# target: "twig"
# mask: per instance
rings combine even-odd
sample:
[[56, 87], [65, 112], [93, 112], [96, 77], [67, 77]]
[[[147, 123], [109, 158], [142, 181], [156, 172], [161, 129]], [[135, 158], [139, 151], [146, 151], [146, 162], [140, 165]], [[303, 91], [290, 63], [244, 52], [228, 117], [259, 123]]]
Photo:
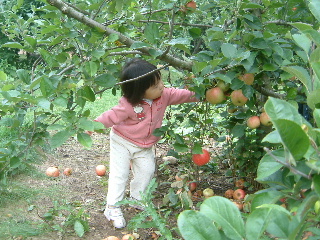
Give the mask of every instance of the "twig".
[[311, 180], [311, 176], [310, 175], [306, 175], [306, 174], [296, 169], [289, 164], [290, 163], [284, 162], [282, 161], [277, 158], [271, 151], [271, 150], [266, 147], [264, 147], [264, 149], [267, 153], [268, 154], [277, 162], [288, 168], [289, 168], [290, 171], [307, 179]]
[[128, 80], [117, 83], [116, 85], [119, 85], [130, 82], [135, 81], [151, 74], [155, 72], [165, 68], [169, 66], [169, 64], [168, 64], [164, 65], [164, 66], [151, 71], [145, 74], [135, 78], [129, 79]]

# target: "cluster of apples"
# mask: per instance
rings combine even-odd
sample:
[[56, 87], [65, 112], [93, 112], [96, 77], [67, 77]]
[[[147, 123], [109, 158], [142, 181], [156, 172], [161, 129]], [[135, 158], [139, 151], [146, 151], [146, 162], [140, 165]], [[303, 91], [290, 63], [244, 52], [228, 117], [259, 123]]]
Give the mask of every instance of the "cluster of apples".
[[263, 112], [259, 115], [261, 116], [252, 116], [247, 119], [247, 126], [252, 129], [254, 129], [258, 128], [261, 124], [265, 126], [271, 126], [272, 124], [271, 120], [267, 113], [265, 112]]
[[237, 188], [236, 190], [230, 189], [226, 190], [224, 196], [232, 201], [239, 209], [239, 210], [243, 210], [243, 201], [246, 195], [246, 193], [244, 190], [244, 182], [246, 182], [242, 179], [238, 179], [235, 184]]
[[[60, 176], [60, 171], [58, 167], [56, 166], [51, 166], [46, 169], [46, 175], [50, 177], [56, 177]], [[103, 165], [97, 165], [95, 169], [97, 175], [100, 176], [104, 176], [106, 173], [106, 167]], [[63, 174], [67, 176], [71, 175], [72, 173], [72, 169], [68, 167], [64, 169]]]

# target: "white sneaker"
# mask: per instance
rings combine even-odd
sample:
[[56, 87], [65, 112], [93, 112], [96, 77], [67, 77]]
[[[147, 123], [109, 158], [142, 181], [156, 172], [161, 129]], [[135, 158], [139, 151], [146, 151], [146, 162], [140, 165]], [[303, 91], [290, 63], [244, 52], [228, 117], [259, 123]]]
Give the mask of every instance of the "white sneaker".
[[111, 206], [107, 206], [104, 212], [104, 214], [109, 221], [113, 221], [113, 224], [115, 228], [123, 228], [126, 226], [126, 222], [123, 216], [123, 214], [120, 208], [121, 207]]

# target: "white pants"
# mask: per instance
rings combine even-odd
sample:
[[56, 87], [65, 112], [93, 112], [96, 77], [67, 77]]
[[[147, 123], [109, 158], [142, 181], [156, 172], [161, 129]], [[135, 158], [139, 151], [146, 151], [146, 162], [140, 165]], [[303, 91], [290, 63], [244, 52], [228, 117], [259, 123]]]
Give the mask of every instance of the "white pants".
[[113, 205], [124, 198], [125, 191], [130, 171], [130, 161], [133, 174], [133, 178], [130, 184], [130, 197], [140, 200], [141, 199], [140, 192], [144, 192], [154, 175], [155, 169], [155, 156], [154, 147], [148, 148], [141, 148], [117, 135], [111, 129], [110, 136], [110, 160], [108, 188], [107, 199], [107, 205]]

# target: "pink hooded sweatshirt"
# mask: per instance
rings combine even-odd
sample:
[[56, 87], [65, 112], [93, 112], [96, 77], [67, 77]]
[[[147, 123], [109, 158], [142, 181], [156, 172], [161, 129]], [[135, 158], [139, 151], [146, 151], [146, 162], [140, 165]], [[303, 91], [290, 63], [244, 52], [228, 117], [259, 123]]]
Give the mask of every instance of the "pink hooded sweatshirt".
[[147, 148], [151, 147], [159, 141], [161, 137], [157, 137], [152, 134], [155, 129], [161, 127], [165, 112], [167, 106], [172, 105], [190, 102], [195, 102], [200, 101], [194, 97], [194, 92], [185, 89], [165, 88], [161, 96], [153, 101], [151, 105], [144, 101], [134, 107], [127, 101], [125, 97], [121, 97], [118, 105], [105, 112], [94, 120], [100, 122], [107, 128], [112, 127], [114, 133], [120, 136], [138, 146], [143, 148]]

